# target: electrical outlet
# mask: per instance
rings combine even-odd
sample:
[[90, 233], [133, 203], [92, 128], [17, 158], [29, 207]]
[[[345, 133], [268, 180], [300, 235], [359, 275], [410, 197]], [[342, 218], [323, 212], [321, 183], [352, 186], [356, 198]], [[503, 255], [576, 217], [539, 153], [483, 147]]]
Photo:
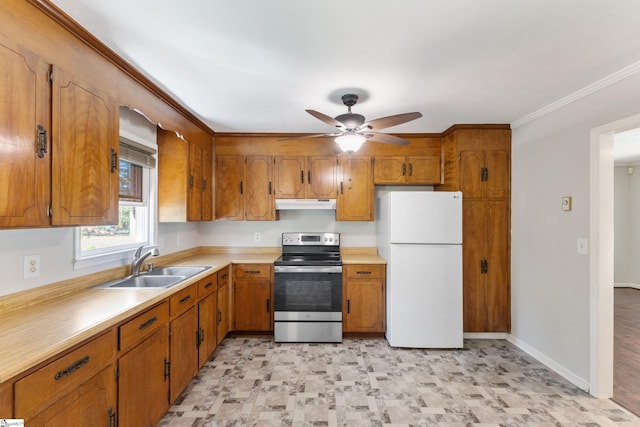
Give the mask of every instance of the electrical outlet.
[[261, 233], [259, 232], [255, 232], [254, 235], [254, 241], [256, 242], [260, 242], [261, 240]]
[[40, 255], [25, 255], [24, 258], [24, 279], [39, 277], [40, 275]]

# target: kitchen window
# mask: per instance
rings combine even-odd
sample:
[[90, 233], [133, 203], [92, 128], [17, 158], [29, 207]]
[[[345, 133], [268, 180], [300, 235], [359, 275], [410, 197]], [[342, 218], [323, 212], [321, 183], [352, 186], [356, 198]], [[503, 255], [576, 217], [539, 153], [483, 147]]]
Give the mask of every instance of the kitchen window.
[[155, 149], [129, 141], [121, 141], [120, 146], [119, 179], [119, 223], [115, 225], [77, 227], [75, 233], [75, 269], [106, 263], [116, 263], [120, 265], [128, 262], [134, 249], [143, 245], [147, 246], [154, 244], [155, 240], [156, 221], [155, 214], [156, 209], [155, 184], [157, 180], [155, 170]]

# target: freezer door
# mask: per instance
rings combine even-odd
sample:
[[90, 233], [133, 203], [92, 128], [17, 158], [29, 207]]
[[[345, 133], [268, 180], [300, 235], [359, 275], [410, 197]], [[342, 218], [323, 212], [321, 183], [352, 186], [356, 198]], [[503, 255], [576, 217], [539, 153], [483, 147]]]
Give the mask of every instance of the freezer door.
[[388, 194], [388, 220], [390, 243], [462, 244], [462, 192], [405, 191], [407, 192], [392, 192]]
[[463, 348], [462, 265], [462, 245], [395, 245], [390, 246], [390, 256], [388, 260], [387, 293], [387, 328], [386, 337], [392, 347], [438, 348]]

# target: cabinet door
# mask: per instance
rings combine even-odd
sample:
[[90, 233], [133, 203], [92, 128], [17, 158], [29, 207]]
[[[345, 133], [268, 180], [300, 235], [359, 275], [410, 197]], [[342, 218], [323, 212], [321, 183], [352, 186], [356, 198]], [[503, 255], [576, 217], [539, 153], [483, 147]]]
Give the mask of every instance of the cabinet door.
[[52, 225], [81, 225], [118, 224], [119, 165], [118, 160], [119, 139], [118, 134], [118, 109], [116, 103], [96, 88], [75, 78], [63, 70], [53, 66], [52, 109], [52, 221]]
[[188, 215], [187, 219], [190, 221], [199, 221], [202, 219], [203, 193], [203, 171], [202, 167], [203, 163], [203, 150], [201, 146], [194, 143], [189, 143], [189, 156], [188, 201]]
[[275, 198], [279, 199], [298, 198], [305, 198], [305, 156], [277, 156], [275, 159]]
[[406, 182], [407, 167], [404, 156], [382, 156], [380, 157], [376, 156], [374, 160], [374, 180], [375, 184], [402, 184]]
[[483, 178], [482, 169], [484, 166], [484, 151], [464, 151], [460, 153], [460, 189], [463, 193], [463, 197], [466, 199], [477, 199], [483, 197]]
[[412, 184], [439, 184], [441, 181], [441, 161], [440, 157], [420, 156], [409, 156], [407, 159], [407, 165], [406, 182]]
[[505, 150], [498, 150], [496, 151], [489, 151], [485, 152], [485, 165], [486, 169], [485, 184], [485, 197], [491, 199], [507, 199], [510, 192], [510, 159], [509, 152]]
[[484, 221], [486, 225], [485, 250], [487, 263], [485, 277], [484, 305], [487, 315], [486, 330], [492, 332], [510, 332], [510, 309], [509, 258], [509, 225], [510, 213], [508, 201], [490, 201], [485, 203]]
[[25, 420], [27, 426], [43, 426], [52, 427], [87, 426], [115, 425], [116, 412], [116, 400], [114, 371], [113, 366], [109, 365], [92, 378], [55, 403], [37, 416], [30, 420]]
[[484, 307], [484, 278], [483, 268], [485, 229], [484, 220], [485, 222], [484, 201], [463, 200], [463, 234], [464, 238], [463, 251], [463, 327], [465, 332], [486, 332], [486, 313]]
[[[50, 97], [50, 88], [47, 78], [49, 67], [40, 57], [7, 40], [0, 38], [0, 113], [0, 199], [0, 227], [36, 227], [50, 224], [47, 212], [50, 201], [50, 143], [51, 129], [49, 117]], [[38, 150], [38, 127], [45, 131], [46, 149]]]
[[347, 296], [346, 319], [346, 332], [384, 332], [384, 314], [383, 283], [381, 280], [369, 279], [347, 280], [346, 298]]
[[119, 425], [124, 427], [133, 426], [145, 426], [154, 425], [163, 417], [169, 406], [169, 386], [165, 365], [168, 360], [168, 326], [165, 325], [119, 359], [118, 402], [118, 413]]
[[229, 320], [230, 316], [230, 309], [229, 286], [228, 281], [220, 285], [219, 283], [217, 299], [218, 308], [217, 313], [217, 344], [219, 345], [226, 336], [230, 329], [230, 324]]
[[198, 351], [198, 355], [199, 367], [202, 367], [208, 358], [213, 352], [217, 345], [216, 328], [217, 330], [217, 293], [213, 292], [199, 302], [199, 308], [198, 312], [199, 318], [199, 327], [200, 335]]
[[204, 146], [202, 149], [202, 213], [201, 220], [206, 221], [210, 221], [214, 219], [213, 208], [213, 150], [211, 146]]
[[186, 222], [188, 214], [189, 170], [189, 146], [188, 142], [180, 138], [173, 132], [164, 130], [158, 127], [157, 131], [158, 153], [158, 218], [159, 222]]
[[244, 156], [218, 156], [216, 163], [216, 218], [227, 220], [244, 220], [244, 200], [243, 196], [244, 190]]
[[245, 160], [245, 187], [244, 191], [245, 219], [250, 220], [269, 221], [275, 219], [275, 211], [273, 193], [273, 158], [269, 156], [248, 156]]
[[245, 331], [267, 331], [271, 330], [271, 299], [270, 280], [266, 279], [234, 279], [234, 330]]
[[371, 157], [358, 157], [346, 156], [340, 158], [340, 172], [341, 176], [340, 191], [337, 199], [336, 220], [341, 221], [373, 221], [374, 186], [372, 176], [372, 166]]
[[197, 307], [194, 306], [170, 322], [171, 335], [170, 333], [170, 358], [171, 364], [170, 387], [170, 402], [174, 402], [196, 374], [198, 369], [198, 317]]
[[335, 199], [337, 196], [337, 158], [333, 156], [325, 157], [311, 157], [307, 158], [307, 185], [306, 198], [325, 199]]

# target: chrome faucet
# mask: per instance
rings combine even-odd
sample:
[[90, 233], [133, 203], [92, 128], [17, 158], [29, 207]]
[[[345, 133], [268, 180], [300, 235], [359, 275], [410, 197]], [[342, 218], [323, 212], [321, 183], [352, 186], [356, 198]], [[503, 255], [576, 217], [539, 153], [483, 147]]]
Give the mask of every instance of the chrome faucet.
[[158, 256], [160, 251], [155, 247], [149, 247], [150, 249], [142, 255], [142, 251], [145, 246], [141, 246], [137, 248], [133, 256], [133, 260], [131, 266], [131, 275], [135, 277], [140, 276], [140, 269], [146, 259], [150, 256]]

